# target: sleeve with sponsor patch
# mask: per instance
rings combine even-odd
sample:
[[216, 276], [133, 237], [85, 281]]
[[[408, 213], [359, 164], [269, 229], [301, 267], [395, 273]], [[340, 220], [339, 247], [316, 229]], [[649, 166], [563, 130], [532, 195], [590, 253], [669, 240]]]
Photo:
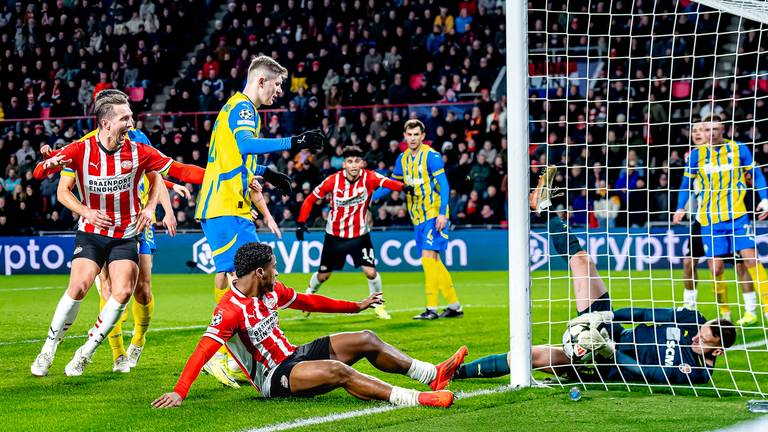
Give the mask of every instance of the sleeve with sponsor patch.
[[140, 143], [138, 144], [139, 156], [139, 165], [146, 171], [154, 171], [163, 172], [169, 169], [173, 161], [172, 159], [151, 146]]
[[286, 286], [282, 282], [278, 282], [275, 284], [274, 291], [278, 295], [277, 302], [277, 306], [284, 309], [288, 307], [295, 301], [296, 297], [296, 293], [294, 289]]
[[228, 124], [234, 136], [241, 131], [250, 131], [255, 134], [257, 130], [257, 123], [259, 119], [252, 105], [244, 101], [237, 104], [229, 113]]
[[401, 191], [403, 185], [401, 182], [389, 179], [386, 177], [372, 170], [367, 170], [368, 173], [366, 187], [369, 194], [371, 194], [380, 187], [383, 187], [395, 191]]
[[84, 148], [86, 144], [84, 141], [77, 141], [68, 145], [60, 150], [59, 155], [61, 155], [66, 159], [71, 160], [71, 163], [67, 165], [66, 169], [70, 172], [75, 173], [82, 169], [83, 160], [84, 156]]
[[222, 344], [226, 343], [237, 331], [241, 324], [242, 319], [242, 315], [234, 311], [231, 311], [219, 304], [214, 311], [212, 319], [204, 334], [206, 336]]

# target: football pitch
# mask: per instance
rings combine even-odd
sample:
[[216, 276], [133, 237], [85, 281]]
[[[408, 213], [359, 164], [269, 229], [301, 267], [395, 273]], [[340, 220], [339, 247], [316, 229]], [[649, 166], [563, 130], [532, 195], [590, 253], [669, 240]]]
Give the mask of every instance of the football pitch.
[[[98, 301], [93, 289], [84, 302], [77, 321], [59, 349], [48, 378], [33, 378], [28, 368], [41, 347], [53, 310], [67, 283], [67, 276], [17, 276], [0, 278], [0, 417], [5, 431], [23, 430], [206, 431], [280, 430], [293, 425], [298, 430], [360, 431], [365, 430], [405, 431], [438, 430], [533, 430], [534, 426], [549, 431], [664, 430], [677, 432], [711, 430], [758, 417], [746, 411], [746, 401], [755, 398], [726, 392], [719, 398], [708, 395], [695, 397], [690, 390], [674, 395], [668, 390], [650, 392], [642, 387], [607, 391], [588, 387], [579, 402], [569, 401], [566, 388], [556, 387], [506, 391], [508, 377], [455, 381], [448, 387], [459, 395], [451, 409], [393, 408], [385, 403], [360, 401], [339, 390], [311, 399], [262, 399], [249, 384], [239, 389], [224, 388], [212, 378], [201, 374], [180, 409], [153, 410], [150, 401], [172, 388], [211, 317], [213, 276], [200, 274], [154, 275], [152, 280], [157, 305], [140, 365], [128, 374], [113, 373], [109, 347], [105, 340], [82, 377], [67, 378], [62, 371], [97, 315]], [[382, 273], [387, 306], [394, 318], [390, 321], [377, 320], [372, 310], [358, 315], [332, 315], [315, 313], [308, 319], [298, 310], [281, 311], [281, 327], [292, 344], [302, 344], [329, 333], [368, 329], [415, 358], [436, 363], [448, 357], [463, 343], [469, 347], [468, 360], [508, 350], [507, 274], [503, 272], [453, 272], [454, 281], [466, 310], [464, 318], [423, 322], [410, 319], [424, 308], [423, 274], [419, 273]], [[671, 306], [672, 290], [668, 273], [662, 277], [645, 272], [613, 273], [610, 289], [617, 307], [628, 305], [627, 298], [654, 298], [658, 307]], [[547, 302], [546, 298], [569, 299], [566, 273], [535, 272], [532, 293], [534, 322], [567, 320], [573, 301]], [[338, 273], [322, 287], [321, 294], [353, 300], [363, 299], [369, 290], [361, 273]], [[759, 346], [748, 358], [743, 350], [727, 353], [730, 368], [768, 370], [765, 346]], [[725, 371], [714, 376], [722, 387], [733, 386], [733, 379], [743, 390], [768, 389], [765, 376], [756, 380], [747, 374], [736, 374], [732, 380]], [[427, 389], [406, 377], [378, 372], [363, 359], [355, 368], [400, 386]], [[533, 325], [534, 344], [559, 339], [564, 326]], [[290, 274], [279, 277], [288, 285], [304, 290], [308, 275]], [[764, 340], [765, 331], [756, 329], [737, 339], [737, 344]], [[712, 301], [708, 284], [701, 284], [700, 301]], [[131, 319], [124, 326], [126, 335], [132, 327]], [[703, 307], [704, 314], [711, 318], [713, 311]]]

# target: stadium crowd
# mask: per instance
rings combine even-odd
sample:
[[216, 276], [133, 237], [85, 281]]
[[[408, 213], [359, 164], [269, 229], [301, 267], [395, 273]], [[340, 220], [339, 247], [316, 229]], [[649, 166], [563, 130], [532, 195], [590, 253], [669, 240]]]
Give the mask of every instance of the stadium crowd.
[[[765, 70], [765, 57], [757, 55], [759, 51], [765, 52], [768, 40], [758, 26], [747, 20], [736, 20], [693, 2], [656, 2], [652, 0], [620, 1], [554, 1], [555, 7], [544, 8], [544, 1], [529, 1], [529, 69], [532, 85], [530, 96], [530, 143], [532, 188], [544, 164], [556, 164], [559, 168], [554, 185], [568, 190], [567, 197], [571, 224], [594, 227], [642, 227], [651, 222], [668, 223], [683, 173], [687, 153], [691, 150], [689, 124], [710, 114], [722, 114], [732, 121], [729, 137], [751, 144], [758, 164], [765, 163], [768, 153], [768, 125], [758, 113], [765, 110], [768, 81], [759, 71]], [[532, 223], [544, 223], [542, 219], [533, 215]]]
[[[0, 5], [0, 40], [5, 48], [0, 60], [0, 108], [5, 120], [88, 115], [94, 94], [105, 88], [123, 89], [131, 96], [138, 123], [156, 147], [178, 160], [204, 166], [215, 113], [232, 93], [241, 89], [250, 57], [262, 53], [272, 56], [289, 69], [279, 110], [262, 115], [261, 134], [267, 137], [285, 136], [320, 127], [330, 143], [320, 154], [286, 152], [269, 156], [267, 161], [293, 178], [294, 195], [268, 194], [269, 209], [282, 227], [293, 227], [304, 197], [326, 176], [341, 168], [341, 148], [352, 143], [363, 148], [368, 167], [388, 176], [396, 156], [403, 150], [402, 125], [407, 118], [418, 117], [425, 121], [428, 144], [442, 152], [451, 189], [450, 216], [454, 224], [506, 224], [506, 100], [491, 100], [491, 89], [504, 63], [503, 1], [493, 0], [462, 1], [451, 4], [429, 0], [351, 1], [232, 1], [203, 44], [193, 47], [192, 41], [203, 39], [182, 21], [212, 10], [212, 2], [151, 0], [100, 2], [58, 0], [55, 4], [40, 1]], [[87, 119], [0, 122], [0, 235], [29, 234], [39, 230], [69, 230], [73, 225], [72, 215], [56, 201], [57, 174], [38, 182], [31, 175], [42, 145], [62, 146], [86, 132], [92, 124]], [[372, 207], [374, 227], [410, 225], [402, 197], [396, 192]], [[173, 82], [165, 112], [172, 113], [169, 122], [140, 121], [157, 91]], [[195, 202], [172, 193], [172, 201], [180, 228], [198, 228], [193, 216]], [[180, 74], [174, 74], [184, 48], [198, 50]], [[328, 211], [317, 206], [308, 225], [322, 228]], [[180, 114], [201, 111], [209, 115]]]

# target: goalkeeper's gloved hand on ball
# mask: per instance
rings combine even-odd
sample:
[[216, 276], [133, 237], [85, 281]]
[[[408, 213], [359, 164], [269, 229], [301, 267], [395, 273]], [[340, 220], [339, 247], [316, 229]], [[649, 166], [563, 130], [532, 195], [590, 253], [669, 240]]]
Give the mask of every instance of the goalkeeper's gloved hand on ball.
[[607, 323], [612, 321], [614, 317], [613, 311], [595, 311], [583, 314], [569, 321], [569, 326], [573, 326], [579, 324], [589, 324], [593, 328], [597, 328], [600, 324]]
[[264, 181], [269, 183], [276, 188], [281, 191], [282, 194], [290, 196], [292, 192], [291, 182], [291, 178], [287, 175], [269, 168], [264, 172], [263, 177]]
[[319, 129], [307, 131], [295, 136], [291, 137], [291, 149], [296, 150], [307, 149], [311, 151], [317, 151], [323, 149], [326, 139]]
[[308, 230], [306, 226], [306, 223], [302, 222], [299, 222], [296, 229], [295, 234], [298, 241], [304, 241], [305, 238], [304, 235]]
[[589, 331], [582, 332], [578, 337], [578, 344], [583, 348], [592, 351], [606, 359], [612, 359], [615, 353], [615, 343], [610, 337], [606, 329], [597, 330], [596, 328], [590, 328]]

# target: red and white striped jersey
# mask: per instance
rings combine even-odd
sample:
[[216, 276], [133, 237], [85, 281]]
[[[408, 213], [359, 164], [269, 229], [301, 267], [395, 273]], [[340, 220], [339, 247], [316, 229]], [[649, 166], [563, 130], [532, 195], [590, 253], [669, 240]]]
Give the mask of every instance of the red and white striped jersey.
[[145, 172], [150, 171], [166, 171], [170, 166], [173, 160], [150, 146], [132, 141], [126, 135], [124, 145], [116, 152], [109, 152], [103, 149], [95, 134], [72, 143], [63, 148], [60, 153], [72, 161], [68, 166], [73, 171], [82, 202], [87, 208], [104, 211], [112, 220], [114, 225], [107, 230], [97, 228], [81, 217], [78, 226], [78, 230], [116, 238], [132, 237], [139, 234], [136, 229], [138, 217], [141, 208], [139, 200], [138, 186]]
[[321, 200], [331, 193], [331, 208], [326, 227], [326, 232], [331, 235], [343, 238], [353, 238], [358, 237], [369, 232], [369, 227], [366, 222], [373, 191], [382, 186], [399, 189], [403, 186], [371, 170], [363, 169], [356, 180], [350, 182], [345, 176], [343, 170], [329, 176], [311, 192], [315, 198]]
[[279, 327], [278, 308], [283, 309], [288, 307], [297, 299], [297, 293], [291, 288], [286, 286], [281, 282], [276, 282], [273, 291], [265, 294], [260, 298], [248, 297], [235, 289], [230, 289], [222, 298], [214, 312], [212, 320], [204, 335], [220, 343], [225, 344], [243, 370], [247, 372], [257, 387], [268, 394], [266, 375], [294, 352], [296, 347], [289, 342]]

